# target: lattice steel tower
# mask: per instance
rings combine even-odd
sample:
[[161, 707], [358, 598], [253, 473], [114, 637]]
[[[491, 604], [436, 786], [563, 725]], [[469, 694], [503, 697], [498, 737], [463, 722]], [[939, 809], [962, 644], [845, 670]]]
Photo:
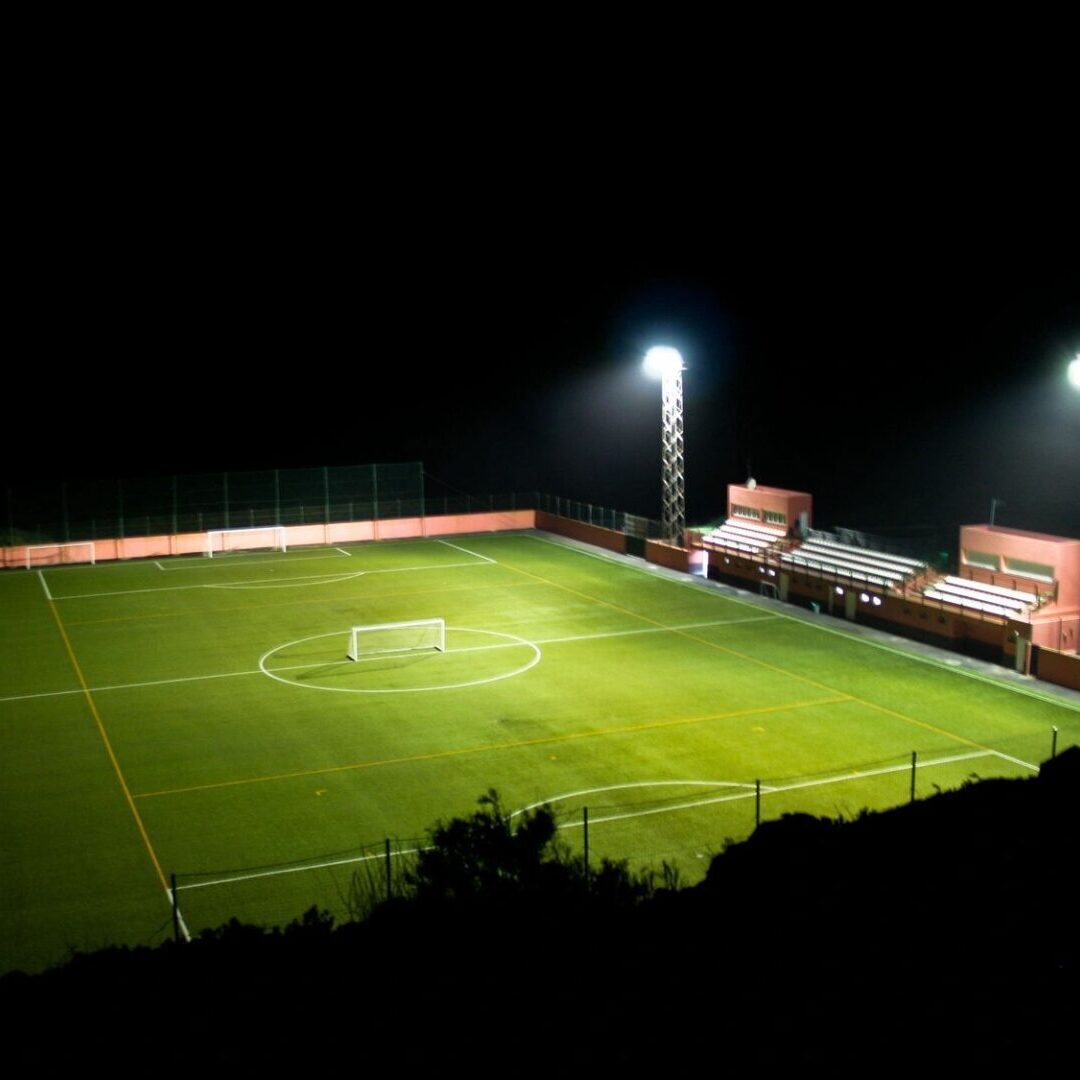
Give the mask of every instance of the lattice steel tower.
[[681, 355], [673, 348], [661, 346], [650, 349], [645, 359], [646, 370], [662, 379], [662, 528], [665, 539], [680, 546], [684, 544], [685, 517], [682, 374], [684, 367]]

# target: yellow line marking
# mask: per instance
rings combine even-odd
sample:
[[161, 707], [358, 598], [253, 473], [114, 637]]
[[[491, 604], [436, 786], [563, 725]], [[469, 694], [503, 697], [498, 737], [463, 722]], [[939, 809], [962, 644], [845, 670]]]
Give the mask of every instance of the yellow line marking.
[[[188, 609], [91, 619], [69, 620], [68, 626], [82, 626], [195, 616], [204, 619], [209, 612], [205, 609], [201, 608], [197, 610]], [[461, 586], [420, 589], [404, 589], [381, 591], [368, 599], [377, 600], [426, 595], [465, 592], [472, 594], [487, 590], [508, 590], [516, 586], [504, 582], [500, 584], [481, 586]], [[310, 596], [302, 599], [279, 601], [266, 601], [259, 604], [259, 609], [289, 606], [316, 605], [326, 607], [328, 603], [345, 604], [356, 597], [339, 595], [330, 600], [325, 595], [315, 598]], [[251, 614], [252, 605], [227, 607], [213, 606], [208, 614], [214, 617], [235, 613]], [[539, 583], [521, 582], [516, 587], [533, 587]], [[58, 599], [79, 599], [79, 597], [62, 597]]]
[[123, 793], [164, 891], [169, 894], [169, 885], [149, 837], [121, 768], [86, 680], [74, 652], [69, 638], [54, 602], [50, 599], [48, 603], [89, 708], [97, 727]]
[[545, 578], [522, 569], [502, 560], [499, 565], [523, 575], [586, 600], [641, 620], [692, 640], [720, 652], [759, 666], [778, 674], [791, 678], [832, 694], [843, 693], [835, 688], [800, 675], [798, 675], [764, 661], [708, 640], [688, 631], [670, 627], [648, 616]]
[[855, 698], [860, 703], [868, 707], [920, 727], [955, 740], [959, 742], [978, 749], [996, 753], [992, 748], [960, 735], [950, 732], [931, 723], [913, 718], [871, 701]]
[[[688, 631], [664, 627], [672, 632], [719, 651], [833, 694], [840, 694], [844, 692], [828, 685], [791, 672], [772, 664], [708, 640]], [[993, 752], [991, 748], [927, 722], [916, 719], [855, 695], [845, 695], [847, 699], [972, 747]], [[516, 567], [501, 559], [499, 565], [582, 598], [660, 626], [664, 625], [649, 617], [614, 604]]]
[[697, 717], [680, 717], [607, 728], [554, 735], [525, 740], [512, 741], [424, 753], [321, 768], [230, 780], [135, 794], [134, 799], [143, 799], [288, 779], [450, 758], [495, 751], [510, 750], [604, 736], [619, 735], [671, 727], [821, 706], [845, 703], [853, 699], [846, 695], [826, 699], [758, 707]]

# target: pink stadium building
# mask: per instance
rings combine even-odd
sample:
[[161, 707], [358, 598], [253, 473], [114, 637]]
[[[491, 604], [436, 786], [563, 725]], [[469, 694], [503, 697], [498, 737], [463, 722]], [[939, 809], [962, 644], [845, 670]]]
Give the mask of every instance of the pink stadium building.
[[1080, 540], [988, 525], [963, 526], [960, 537], [960, 564], [956, 573], [941, 572], [916, 559], [878, 550], [813, 530], [811, 494], [763, 486], [750, 482], [729, 485], [726, 521], [704, 534], [689, 534], [699, 572], [755, 586], [767, 595], [1013, 666], [1019, 671], [1080, 689]]

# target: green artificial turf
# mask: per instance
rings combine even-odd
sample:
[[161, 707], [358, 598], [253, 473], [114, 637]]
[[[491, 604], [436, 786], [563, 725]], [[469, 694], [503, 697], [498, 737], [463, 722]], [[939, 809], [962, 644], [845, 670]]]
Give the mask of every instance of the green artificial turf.
[[[4, 573], [0, 578], [0, 835], [4, 857], [0, 901], [0, 968], [40, 969], [77, 949], [158, 941], [173, 932], [166, 885], [176, 872], [186, 929], [192, 933], [231, 917], [284, 923], [315, 903], [344, 916], [382, 881], [381, 851], [413, 848], [436, 821], [471, 812], [481, 794], [494, 786], [509, 810], [551, 801], [570, 849], [581, 850], [583, 808], [589, 807], [591, 857], [629, 858], [637, 867], [676, 863], [682, 882], [696, 881], [727, 838], [745, 837], [754, 826], [757, 780], [765, 818], [796, 810], [834, 816], [903, 803], [909, 796], [913, 751], [920, 797], [976, 777], [1027, 775], [1049, 752], [1051, 727], [1059, 727], [1059, 748], [1080, 742], [1080, 713], [1075, 708], [848, 635], [831, 619], [816, 624], [638, 565], [614, 561], [532, 534], [399, 542]], [[435, 617], [447, 620], [447, 650], [346, 661], [349, 627]]]

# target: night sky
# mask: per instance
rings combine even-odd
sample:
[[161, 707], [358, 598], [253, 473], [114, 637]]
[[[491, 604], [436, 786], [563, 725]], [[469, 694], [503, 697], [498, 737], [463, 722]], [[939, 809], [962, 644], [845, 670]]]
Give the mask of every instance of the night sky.
[[924, 136], [821, 128], [793, 112], [786, 127], [690, 156], [679, 152], [683, 132], [649, 121], [632, 143], [625, 122], [610, 128], [579, 124], [565, 141], [526, 126], [463, 125], [448, 105], [409, 127], [365, 114], [350, 131], [273, 106], [210, 113], [176, 97], [107, 122], [70, 99], [23, 176], [27, 203], [6, 382], [4, 486], [18, 490], [86, 477], [423, 460], [432, 492], [542, 491], [658, 517], [660, 390], [639, 369], [650, 344], [674, 344], [684, 353], [688, 519], [702, 523], [724, 512], [726, 483], [746, 479], [813, 492], [816, 524], [911, 534], [986, 519], [994, 496], [1001, 524], [1080, 536], [1080, 395], [1066, 387], [1065, 365], [1080, 352], [1076, 184], [1059, 160], [987, 170], [989, 139], [976, 148], [944, 124]]

